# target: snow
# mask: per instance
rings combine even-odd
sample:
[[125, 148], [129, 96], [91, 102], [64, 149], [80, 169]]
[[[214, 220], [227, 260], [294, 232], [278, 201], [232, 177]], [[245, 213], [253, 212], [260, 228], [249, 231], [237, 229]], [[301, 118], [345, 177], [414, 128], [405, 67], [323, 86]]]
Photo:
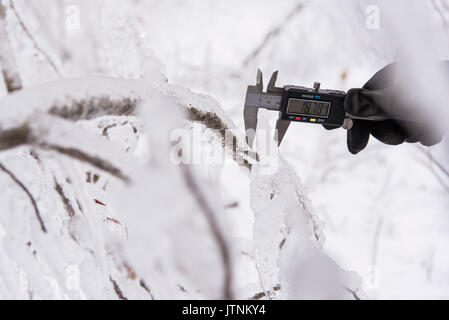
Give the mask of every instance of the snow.
[[[214, 148], [221, 145], [221, 136], [206, 126], [186, 119], [187, 108], [214, 113], [237, 135], [239, 148], [244, 148], [242, 108], [246, 86], [254, 83], [257, 66], [266, 73], [279, 69], [278, 84], [308, 85], [319, 79], [325, 87], [345, 90], [362, 85], [374, 72], [397, 57], [394, 35], [366, 29], [364, 8], [374, 1], [308, 1], [288, 23], [282, 22], [298, 1], [177, 0], [157, 1], [105, 1], [101, 6], [90, 1], [77, 0], [69, 2], [80, 9], [80, 27], [64, 28], [67, 3], [47, 0], [42, 7], [15, 0], [15, 7], [42, 50], [47, 52], [62, 76], [61, 80], [22, 30], [15, 15], [8, 9], [7, 25], [24, 90], [0, 97], [0, 132], [27, 124], [32, 134], [18, 147], [0, 152], [0, 163], [24, 185], [35, 200], [47, 232], [43, 231], [28, 194], [4, 171], [0, 172], [0, 184], [4, 193], [0, 200], [0, 298], [25, 299], [147, 299], [224, 298], [227, 272], [220, 243], [225, 243], [231, 267], [233, 297], [272, 299], [448, 298], [448, 248], [447, 192], [437, 179], [427, 155], [414, 145], [386, 146], [372, 140], [367, 149], [355, 157], [346, 151], [344, 130], [327, 131], [317, 126], [291, 125], [280, 149], [272, 148], [251, 171], [232, 160], [227, 149], [225, 163], [214, 163]], [[200, 134], [201, 164], [190, 166], [172, 164], [174, 131]], [[447, 16], [442, 3], [440, 8], [429, 6], [436, 37], [444, 38], [445, 30], [438, 8]], [[247, 65], [243, 63], [274, 27], [282, 29]], [[447, 142], [431, 148], [433, 157], [447, 165]], [[274, 126], [275, 113], [260, 112], [260, 124], [267, 130]], [[82, 157], [62, 152], [60, 148], [80, 150]], [[110, 166], [96, 166], [88, 159], [101, 159]], [[447, 42], [442, 42], [442, 57], [447, 56]], [[386, 2], [375, 1], [384, 10], [389, 10]], [[111, 174], [110, 165], [123, 175]]]

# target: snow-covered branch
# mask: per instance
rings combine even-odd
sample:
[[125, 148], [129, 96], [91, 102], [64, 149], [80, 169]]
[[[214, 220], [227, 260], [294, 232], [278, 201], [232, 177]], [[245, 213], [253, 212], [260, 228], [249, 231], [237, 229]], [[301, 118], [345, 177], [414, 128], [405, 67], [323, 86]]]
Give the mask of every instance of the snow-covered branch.
[[31, 42], [32, 42], [35, 49], [37, 51], [42, 55], [57, 76], [60, 76], [60, 72], [56, 64], [50, 57], [48, 53], [43, 50], [39, 44], [36, 39], [31, 33], [27, 27], [21, 16], [16, 8], [14, 0], [9, 0], [10, 2], [10, 7], [14, 14], [18, 22], [24, 33]]
[[2, 164], [0, 162], [0, 170], [7, 174], [23, 191], [28, 197], [31, 203], [42, 230], [46, 234], [47, 230], [40, 214], [36, 201], [33, 196], [24, 184], [8, 169]]
[[304, 3], [298, 2], [286, 16], [282, 19], [280, 23], [268, 31], [262, 40], [258, 45], [244, 60], [242, 64], [244, 66], [248, 66], [250, 62], [256, 59], [265, 48], [269, 46], [270, 42], [280, 34], [288, 24], [292, 20], [301, 12], [304, 7]]
[[15, 61], [13, 51], [11, 45], [10, 39], [8, 35], [6, 21], [6, 8], [2, 0], [0, 3], [0, 69], [8, 92], [11, 92], [22, 89], [22, 83]]
[[[173, 166], [166, 157], [172, 144], [168, 140], [169, 132], [180, 123], [171, 123], [177, 117], [201, 123], [205, 131], [213, 132], [218, 138], [217, 143], [227, 150], [227, 155], [251, 174], [251, 205], [255, 215], [254, 234], [254, 263], [261, 282], [251, 294], [255, 299], [280, 297], [297, 298], [311, 297], [358, 298], [361, 294], [357, 277], [340, 269], [322, 250], [324, 239], [321, 225], [294, 170], [279, 155], [280, 168], [272, 175], [260, 174], [260, 154], [244, 152], [240, 147], [245, 140], [233, 134], [228, 142], [225, 132], [236, 127], [215, 100], [195, 94], [184, 88], [146, 79], [130, 80], [101, 77], [89, 77], [80, 79], [66, 79], [24, 89], [0, 100], [0, 134], [0, 156], [13, 155], [8, 150], [25, 146], [35, 148], [40, 154], [37, 164], [34, 157], [27, 157], [43, 172], [38, 175], [44, 189], [51, 189], [47, 199], [36, 200], [31, 194], [37, 194], [31, 181], [12, 175], [5, 165], [1, 168], [31, 199], [36, 215], [47, 233], [55, 237], [55, 231], [63, 228], [48, 209], [50, 199], [58, 204], [62, 221], [68, 220], [68, 235], [74, 250], [82, 250], [79, 259], [84, 260], [90, 255], [107, 257], [99, 267], [104, 269], [100, 282], [118, 299], [130, 299], [139, 294], [147, 298], [190, 297], [232, 298], [238, 289], [234, 289], [234, 243], [225, 232], [226, 224], [221, 216], [223, 204], [217, 199], [219, 180], [206, 179], [189, 165]], [[144, 124], [143, 132], [134, 125], [128, 127], [125, 152], [118, 146], [111, 132], [127, 126], [134, 116]], [[85, 172], [98, 171], [96, 178], [87, 180], [93, 189], [87, 192], [79, 181], [79, 170], [68, 170], [67, 164], [75, 161]], [[146, 163], [133, 156], [145, 135], [153, 141], [150, 161]], [[47, 241], [32, 232], [30, 242], [37, 246], [36, 256], [61, 251], [54, 245], [39, 246]], [[92, 295], [92, 287], [81, 283], [77, 295]], [[48, 296], [41, 286], [27, 285], [30, 292]], [[71, 261], [57, 260], [48, 261], [54, 269], [57, 263], [70, 268]], [[75, 294], [62, 288], [63, 274], [57, 274], [58, 287], [67, 295]], [[117, 230], [111, 238], [110, 231], [97, 233], [104, 225]], [[84, 235], [82, 229], [87, 226], [97, 235]], [[124, 182], [120, 187], [109, 180], [112, 176]], [[20, 265], [23, 257], [8, 256]], [[166, 198], [176, 193], [177, 202]], [[184, 187], [179, 185], [180, 176], [184, 182]], [[323, 285], [323, 280], [332, 284], [327, 287]], [[138, 139], [132, 148], [131, 139]], [[35, 277], [27, 274], [29, 281]], [[100, 214], [101, 220], [93, 217]]]
[[233, 299], [234, 295], [232, 291], [232, 268], [230, 252], [226, 238], [223, 233], [222, 227], [220, 226], [215, 214], [209, 204], [207, 199], [196, 182], [190, 166], [185, 165], [181, 165], [181, 170], [186, 184], [191, 191], [204, 215], [208, 223], [212, 233], [217, 242], [218, 247], [221, 255], [224, 272], [223, 299]]

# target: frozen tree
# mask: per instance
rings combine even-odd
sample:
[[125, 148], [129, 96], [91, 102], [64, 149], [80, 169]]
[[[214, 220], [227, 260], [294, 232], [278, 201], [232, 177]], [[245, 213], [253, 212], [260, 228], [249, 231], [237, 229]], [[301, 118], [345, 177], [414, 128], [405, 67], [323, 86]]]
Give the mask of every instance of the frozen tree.
[[[112, 287], [119, 298], [158, 297], [162, 298], [191, 297], [231, 298], [238, 292], [232, 281], [232, 241], [227, 238], [220, 211], [218, 181], [203, 178], [189, 165], [175, 166], [169, 162], [170, 145], [168, 140], [169, 130], [175, 128], [172, 115], [180, 118], [186, 111], [186, 119], [203, 122], [204, 130], [231, 127], [217, 115], [223, 113], [216, 102], [206, 97], [198, 96], [182, 88], [150, 80], [121, 80], [99, 77], [63, 80], [23, 90], [17, 94], [3, 99], [0, 105], [6, 112], [2, 115], [0, 139], [5, 158], [1, 167], [5, 174], [3, 183], [10, 184], [10, 194], [3, 206], [11, 213], [2, 218], [5, 268], [23, 268], [27, 291], [30, 296], [45, 298], [52, 297], [107, 297]], [[313, 265], [315, 256], [325, 258], [320, 249], [322, 234], [298, 179], [284, 163], [275, 176], [257, 177], [253, 180], [254, 210], [256, 214], [254, 258], [264, 292], [270, 297], [279, 286], [278, 277], [286, 286], [300, 274], [304, 261]], [[67, 285], [67, 271], [80, 267], [79, 282], [88, 275], [89, 280], [74, 293]], [[151, 140], [151, 160], [139, 160], [139, 149], [146, 151], [145, 139]], [[306, 297], [311, 288], [301, 290], [299, 284], [289, 289], [292, 297]], [[337, 267], [329, 259], [329, 269], [336, 273], [329, 276], [339, 283], [340, 276]], [[4, 277], [10, 286], [20, 279]], [[120, 148], [107, 139], [122, 140]], [[316, 297], [326, 297], [326, 286]], [[56, 295], [47, 288], [59, 288]], [[52, 287], [46, 285], [47, 280], [56, 284]], [[28, 174], [29, 167], [33, 168], [34, 175]], [[339, 295], [332, 293], [328, 297], [344, 297]], [[117, 129], [119, 138], [111, 135]], [[9, 228], [9, 224], [14, 224], [18, 230]], [[72, 253], [65, 257], [62, 251]]]
[[[95, 31], [95, 19], [99, 13], [94, 7], [86, 27], [76, 37], [82, 36], [95, 51], [88, 63], [83, 62], [86, 57], [81, 48], [71, 49], [66, 43], [49, 44], [48, 39], [55, 36], [45, 31], [36, 36], [25, 22], [40, 14], [39, 8], [24, 10], [22, 2], [11, 1], [8, 5], [0, 4], [0, 66], [10, 94], [0, 99], [0, 184], [4, 194], [0, 199], [0, 297], [19, 299], [59, 298], [80, 299], [124, 299], [247, 298], [258, 299], [291, 298], [337, 298], [360, 299], [362, 295], [359, 276], [342, 270], [323, 250], [324, 236], [322, 223], [315, 213], [300, 179], [286, 160], [275, 149], [265, 158], [253, 156], [258, 150], [244, 152], [246, 146], [237, 127], [215, 99], [168, 82], [162, 64], [150, 54], [141, 41], [138, 19], [105, 6], [102, 35]], [[169, 138], [179, 128], [191, 134], [199, 127], [202, 147], [216, 146], [243, 171], [241, 183], [250, 184], [250, 202], [254, 215], [253, 238], [246, 246], [229, 236], [229, 224], [225, 215], [221, 174], [224, 165], [208, 164], [192, 165], [183, 160], [190, 151], [188, 146]], [[258, 281], [248, 283], [240, 282], [235, 275], [243, 254]], [[280, 165], [272, 175], [262, 174], [261, 165], [277, 161]], [[43, 70], [41, 82], [29, 71], [20, 72], [25, 66], [31, 70]], [[50, 1], [49, 8], [61, 14], [64, 8]], [[173, 150], [181, 160], [179, 164], [172, 162]], [[78, 64], [84, 69], [73, 76], [73, 68]], [[229, 140], [226, 134], [229, 130], [236, 132]], [[80, 8], [91, 5], [79, 0]], [[125, 52], [127, 62], [121, 64]]]
[[4, 4], [0, 0], [0, 68], [3, 78], [3, 79], [7, 92], [11, 92], [16, 90], [20, 90], [22, 86], [20, 78], [15, 62], [13, 54], [13, 50], [11, 46], [11, 42], [9, 38], [7, 30], [6, 17], [6, 8]]

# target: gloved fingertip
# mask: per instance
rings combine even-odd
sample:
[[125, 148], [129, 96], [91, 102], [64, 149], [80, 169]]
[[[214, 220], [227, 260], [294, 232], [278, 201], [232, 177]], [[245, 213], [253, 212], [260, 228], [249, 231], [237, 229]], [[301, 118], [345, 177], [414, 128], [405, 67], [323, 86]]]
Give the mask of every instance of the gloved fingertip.
[[359, 148], [354, 147], [349, 144], [347, 144], [348, 151], [352, 154], [355, 155], [357, 154], [365, 148], [363, 147], [357, 147]]
[[352, 154], [356, 154], [363, 150], [367, 145], [369, 140], [370, 132], [372, 124], [368, 121], [358, 120], [354, 120], [353, 125], [351, 129], [347, 131], [347, 145], [348, 149]]
[[443, 140], [443, 136], [442, 134], [440, 135], [430, 135], [423, 138], [420, 142], [422, 145], [427, 146], [432, 146], [439, 143]]

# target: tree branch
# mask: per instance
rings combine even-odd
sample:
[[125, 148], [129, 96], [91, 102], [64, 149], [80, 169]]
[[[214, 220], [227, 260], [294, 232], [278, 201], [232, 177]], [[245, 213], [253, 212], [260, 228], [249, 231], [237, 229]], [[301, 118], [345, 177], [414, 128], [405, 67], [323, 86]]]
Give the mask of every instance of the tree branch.
[[123, 173], [119, 168], [110, 162], [95, 155], [91, 155], [87, 152], [73, 147], [66, 147], [55, 144], [50, 144], [44, 141], [37, 141], [33, 131], [30, 129], [29, 125], [25, 123], [19, 127], [1, 132], [0, 130], [0, 151], [10, 149], [25, 144], [36, 145], [44, 149], [52, 150], [83, 162], [86, 162], [99, 169], [109, 173], [114, 176], [120, 179], [126, 183], [130, 183], [130, 178]]
[[280, 34], [288, 23], [303, 9], [304, 6], [301, 2], [296, 4], [294, 8], [283, 18], [281, 23], [269, 31], [259, 45], [247, 56], [243, 62], [243, 66], [247, 66], [251, 61], [255, 59], [270, 42], [274, 38]]
[[106, 160], [98, 157], [90, 155], [86, 153], [79, 149], [71, 148], [66, 148], [61, 146], [53, 145], [48, 145], [42, 144], [41, 147], [47, 148], [68, 156], [77, 160], [88, 163], [99, 169], [109, 173], [114, 176], [127, 183], [130, 183], [130, 178], [124, 174], [121, 170]]
[[139, 281], [139, 285], [147, 292], [152, 300], [154, 300], [154, 297], [150, 289], [147, 285], [143, 279], [140, 279]]
[[55, 190], [59, 195], [69, 216], [72, 217], [75, 215], [75, 211], [69, 200], [66, 196], [61, 185], [57, 182], [56, 177], [54, 177], [55, 189]]
[[18, 22], [25, 34], [30, 40], [33, 44], [34, 48], [41, 54], [51, 67], [57, 76], [59, 77], [61, 76], [60, 72], [58, 68], [54, 62], [50, 57], [41, 47], [38, 43], [37, 41], [26, 26], [24, 22], [18, 12], [16, 8], [13, 0], [10, 0], [10, 6], [18, 21]]
[[439, 169], [441, 173], [442, 173], [447, 177], [445, 178], [449, 178], [449, 171], [436, 159], [433, 156], [430, 149], [426, 150], [426, 149], [418, 145], [417, 146], [418, 150], [419, 150], [427, 157], [430, 162], [430, 166], [429, 167], [431, 171], [434, 175], [438, 181], [444, 188], [448, 193], [449, 191], [449, 185], [446, 184], [435, 169], [434, 166]]
[[34, 209], [37, 218], [40, 224], [42, 230], [45, 234], [47, 230], [44, 223], [39, 211], [37, 204], [34, 198], [30, 192], [20, 180], [8, 169], [2, 164], [0, 162], [0, 169], [4, 172], [23, 190], [30, 200]]
[[11, 92], [16, 91], [22, 89], [22, 84], [17, 67], [15, 62], [12, 48], [10, 40], [7, 31], [5, 18], [6, 16], [6, 9], [1, 0], [0, 1], [0, 70], [2, 74], [6, 86], [7, 92]]
[[124, 296], [120, 288], [115, 280], [110, 276], [109, 278], [111, 283], [112, 283], [114, 290], [120, 300], [128, 300], [128, 298]]
[[201, 191], [194, 178], [190, 166], [182, 164], [181, 167], [181, 171], [183, 175], [185, 183], [192, 193], [204, 215], [206, 220], [217, 243], [222, 259], [224, 271], [223, 299], [227, 300], [231, 300], [233, 297], [231, 286], [232, 286], [232, 271], [230, 254], [225, 237], [217, 221], [215, 214]]
[[[255, 294], [249, 299], [251, 300], [258, 300], [263, 298], [267, 296], [267, 293], [265, 292], [259, 292]], [[282, 290], [281, 289], [281, 287], [279, 283], [278, 285], [274, 286], [272, 290], [269, 290], [274, 292]]]
[[[257, 153], [248, 152], [246, 151], [242, 152], [242, 151], [238, 149], [238, 137], [231, 133], [228, 127], [218, 115], [212, 112], [208, 112], [200, 110], [192, 106], [187, 109], [187, 115], [190, 121], [197, 121], [204, 125], [209, 129], [216, 130], [219, 134], [222, 140], [222, 144], [232, 155], [233, 160], [237, 162], [241, 166], [251, 171], [252, 166], [248, 158], [255, 161], [259, 161], [259, 157]], [[230, 137], [225, 136], [228, 134]]]

